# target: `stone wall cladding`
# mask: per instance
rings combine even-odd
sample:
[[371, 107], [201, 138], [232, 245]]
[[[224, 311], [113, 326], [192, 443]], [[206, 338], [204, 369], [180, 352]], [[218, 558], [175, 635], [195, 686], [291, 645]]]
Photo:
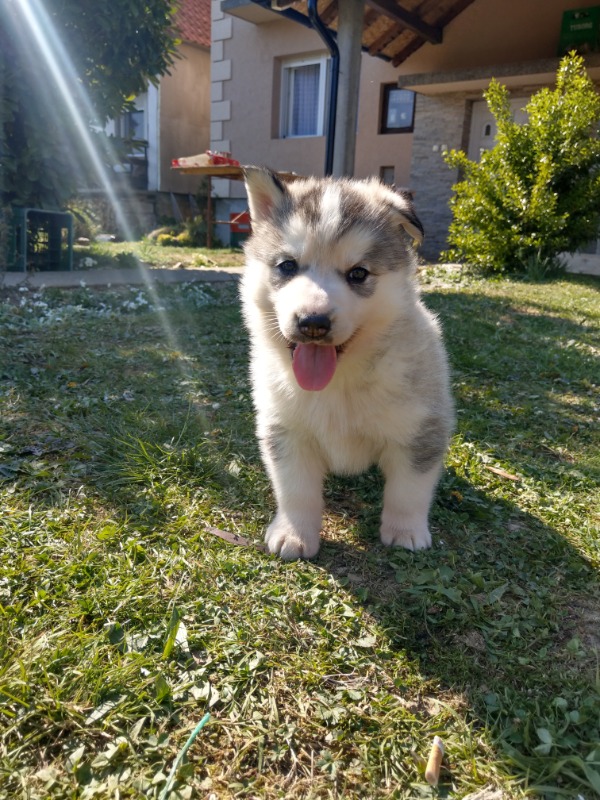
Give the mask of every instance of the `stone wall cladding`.
[[416, 104], [412, 152], [411, 177], [410, 187], [414, 192], [415, 208], [425, 230], [425, 240], [419, 252], [424, 259], [436, 261], [447, 245], [447, 233], [452, 217], [449, 205], [453, 185], [457, 180], [457, 171], [449, 168], [443, 158], [444, 150], [461, 149], [466, 139], [469, 103], [465, 93], [454, 93], [445, 95], [433, 96], [418, 95]]
[[224, 132], [225, 125], [231, 118], [231, 105], [229, 100], [226, 100], [225, 84], [232, 78], [232, 63], [230, 59], [225, 58], [225, 42], [233, 37], [233, 19], [222, 12], [220, 0], [212, 0], [212, 21], [211, 25], [212, 35], [211, 58], [211, 149], [229, 151], [231, 146]]
[[[399, 86], [417, 91], [410, 188], [415, 192], [416, 209], [425, 228], [425, 242], [419, 253], [426, 259], [435, 260], [447, 246], [447, 233], [452, 217], [448, 203], [452, 195], [451, 187], [458, 179], [457, 171], [447, 168], [442, 156], [442, 147], [468, 150], [473, 101], [483, 97], [483, 89], [474, 87], [469, 91], [429, 95], [419, 94], [419, 86], [459, 82], [488, 82], [493, 76], [501, 81], [512, 76], [531, 76], [531, 80], [512, 89], [522, 95], [528, 95], [551, 83], [559, 64], [559, 59], [551, 58], [439, 73], [431, 73], [404, 75], [400, 77]], [[589, 54], [586, 58], [587, 67], [600, 66], [600, 54]]]

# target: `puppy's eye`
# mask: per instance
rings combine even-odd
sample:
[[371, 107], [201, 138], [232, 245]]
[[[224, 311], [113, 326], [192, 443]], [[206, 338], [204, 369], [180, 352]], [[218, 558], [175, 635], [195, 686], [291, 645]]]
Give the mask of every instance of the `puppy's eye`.
[[369, 275], [369, 273], [367, 269], [361, 266], [357, 266], [348, 271], [346, 275], [347, 281], [352, 284], [359, 284], [364, 283]]
[[278, 271], [284, 276], [289, 277], [294, 276], [298, 271], [298, 265], [296, 261], [292, 259], [288, 259], [278, 264], [277, 267]]

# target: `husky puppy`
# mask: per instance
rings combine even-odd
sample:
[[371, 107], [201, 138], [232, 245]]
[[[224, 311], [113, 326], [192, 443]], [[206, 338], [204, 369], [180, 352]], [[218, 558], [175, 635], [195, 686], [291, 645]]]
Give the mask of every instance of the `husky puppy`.
[[382, 542], [415, 550], [431, 546], [428, 513], [453, 424], [447, 362], [438, 324], [420, 302], [414, 280], [416, 261], [412, 240], [422, 241], [423, 230], [407, 196], [393, 191], [376, 180], [301, 179], [286, 185], [268, 170], [248, 166], [245, 175], [253, 233], [246, 243], [246, 264], [241, 289], [244, 319], [251, 338], [251, 375], [261, 453], [276, 496], [277, 512], [266, 533], [268, 550], [288, 560], [313, 557], [318, 553], [323, 509], [322, 489], [325, 473], [354, 474], [378, 463], [386, 479], [380, 533]]

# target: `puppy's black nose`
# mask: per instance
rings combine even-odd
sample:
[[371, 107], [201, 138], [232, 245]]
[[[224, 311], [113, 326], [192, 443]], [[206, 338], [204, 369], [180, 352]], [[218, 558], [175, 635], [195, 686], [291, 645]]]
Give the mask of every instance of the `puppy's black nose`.
[[331, 329], [331, 319], [326, 315], [321, 314], [317, 315], [311, 315], [304, 317], [298, 319], [298, 329], [303, 335], [313, 339], [320, 339], [325, 337]]

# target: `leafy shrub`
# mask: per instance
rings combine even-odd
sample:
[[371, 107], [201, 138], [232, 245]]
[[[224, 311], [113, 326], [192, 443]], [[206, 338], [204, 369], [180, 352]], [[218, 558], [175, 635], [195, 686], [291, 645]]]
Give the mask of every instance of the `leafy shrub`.
[[534, 265], [545, 265], [545, 274], [557, 269], [561, 252], [572, 252], [597, 236], [600, 213], [600, 142], [597, 137], [600, 120], [600, 98], [586, 72], [583, 58], [572, 52], [560, 62], [555, 89], [543, 89], [532, 96], [526, 107], [529, 122], [519, 125], [512, 118], [507, 88], [493, 80], [484, 95], [497, 124], [497, 142], [494, 148], [483, 153], [479, 163], [470, 161], [462, 151], [451, 150], [445, 157], [449, 166], [460, 169], [462, 180], [453, 187], [455, 193], [451, 201], [453, 216], [448, 238], [451, 249], [443, 255], [449, 259], [500, 272], [527, 272]]
[[206, 225], [202, 217], [197, 216], [192, 219], [185, 222], [181, 225], [170, 228], [160, 229], [161, 232], [153, 232], [149, 238], [156, 240], [157, 244], [162, 246], [183, 247], [197, 247], [206, 245]]
[[98, 216], [91, 202], [81, 201], [76, 197], [68, 203], [67, 210], [73, 217], [73, 232], [75, 240], [82, 238], [93, 240], [97, 234], [101, 232], [102, 228], [98, 220]]
[[173, 222], [168, 224], [166, 223], [161, 225], [161, 227], [155, 229], [147, 234], [145, 238], [148, 242], [155, 243], [158, 241], [158, 237], [165, 234], [170, 235], [174, 235], [176, 224], [173, 220]]
[[188, 235], [192, 243], [192, 246], [205, 246], [206, 244], [207, 227], [203, 216], [197, 215], [185, 223], [185, 231]]
[[174, 237], [174, 242], [175, 246], [186, 247], [191, 247], [195, 245], [195, 241], [187, 229], [186, 229]]
[[132, 269], [137, 267], [139, 262], [135, 255], [132, 253], [125, 252], [121, 252], [116, 254], [115, 259], [117, 263], [118, 267], [126, 269]]
[[171, 234], [167, 233], [162, 233], [157, 236], [156, 239], [157, 244], [165, 247], [170, 246], [174, 246], [173, 244], [175, 240], [175, 236]]

